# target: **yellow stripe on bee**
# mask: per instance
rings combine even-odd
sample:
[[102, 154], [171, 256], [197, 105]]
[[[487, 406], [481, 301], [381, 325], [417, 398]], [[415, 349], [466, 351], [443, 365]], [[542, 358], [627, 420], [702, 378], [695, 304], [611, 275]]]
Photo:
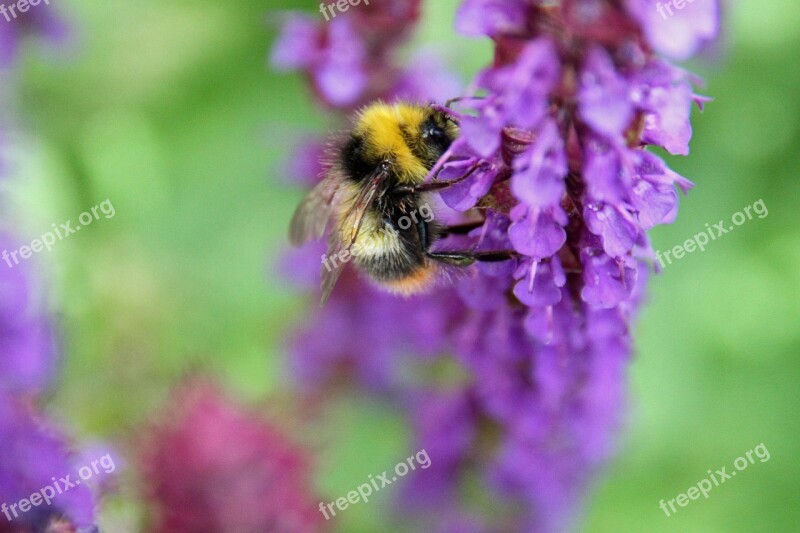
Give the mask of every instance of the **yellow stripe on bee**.
[[[384, 220], [373, 210], [366, 210], [352, 250], [354, 255], [366, 257], [372, 257], [392, 253], [400, 253], [403, 248], [399, 235], [393, 228], [387, 226]], [[343, 197], [337, 216], [338, 224], [337, 228], [339, 240], [343, 242], [348, 242], [353, 230], [353, 225], [356, 221], [351, 217], [346, 217], [349, 210], [360, 190], [360, 185], [346, 181], [339, 190]]]
[[353, 248], [354, 255], [367, 258], [373, 257], [390, 255], [402, 253], [403, 249], [400, 237], [398, 232], [392, 228], [387, 226], [384, 221], [374, 214], [370, 212], [365, 215], [362, 225]]
[[355, 128], [355, 133], [359, 134], [365, 141], [368, 152], [375, 153], [380, 157], [392, 160], [395, 164], [395, 171], [400, 182], [409, 184], [422, 182], [429, 171], [421, 160], [414, 156], [402, 134], [402, 128], [412, 131], [417, 132], [425, 118], [425, 109], [416, 105], [401, 103], [391, 105], [382, 103], [376, 103], [360, 111]]

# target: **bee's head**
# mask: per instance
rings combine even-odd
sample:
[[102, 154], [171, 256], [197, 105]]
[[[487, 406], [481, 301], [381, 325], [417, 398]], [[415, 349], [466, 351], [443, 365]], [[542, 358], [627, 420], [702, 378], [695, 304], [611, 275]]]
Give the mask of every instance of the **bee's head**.
[[430, 169], [458, 135], [458, 127], [454, 120], [441, 110], [434, 107], [400, 102], [393, 104], [386, 104], [378, 102], [363, 109], [358, 115], [348, 143], [344, 147], [342, 155], [349, 173], [355, 177], [365, 174], [378, 166], [387, 162], [391, 165], [400, 181], [416, 182], [422, 181]]

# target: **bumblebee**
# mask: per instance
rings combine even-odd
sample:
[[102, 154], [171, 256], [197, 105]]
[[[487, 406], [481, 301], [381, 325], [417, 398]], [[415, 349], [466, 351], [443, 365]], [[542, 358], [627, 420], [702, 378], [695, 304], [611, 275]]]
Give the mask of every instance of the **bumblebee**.
[[[459, 133], [458, 121], [442, 106], [376, 102], [357, 113], [351, 131], [333, 144], [328, 173], [299, 205], [291, 221], [290, 240], [295, 246], [322, 237], [331, 222], [328, 254], [323, 256], [322, 281], [322, 304], [327, 300], [346, 263], [352, 260], [358, 269], [388, 291], [404, 295], [422, 292], [434, 284], [441, 265], [467, 266], [477, 261], [501, 261], [511, 258], [510, 252], [431, 251], [432, 244], [447, 234], [467, 232], [483, 223], [446, 227], [435, 221], [429, 202], [431, 193], [468, 178], [478, 167], [474, 167], [455, 180], [441, 181], [435, 179], [442, 167], [440, 160]], [[425, 181], [429, 173], [433, 173], [433, 181]]]

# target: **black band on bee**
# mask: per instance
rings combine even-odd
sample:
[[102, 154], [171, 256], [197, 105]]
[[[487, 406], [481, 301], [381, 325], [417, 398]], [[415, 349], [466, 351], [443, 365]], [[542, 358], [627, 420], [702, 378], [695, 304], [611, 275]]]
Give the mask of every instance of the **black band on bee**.
[[375, 168], [365, 158], [364, 138], [352, 134], [341, 150], [341, 163], [344, 170], [350, 179], [358, 182], [363, 180]]

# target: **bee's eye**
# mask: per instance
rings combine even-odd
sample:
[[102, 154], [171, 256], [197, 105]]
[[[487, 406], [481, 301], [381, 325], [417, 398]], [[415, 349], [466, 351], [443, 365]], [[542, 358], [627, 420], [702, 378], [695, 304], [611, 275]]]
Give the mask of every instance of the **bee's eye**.
[[443, 130], [437, 126], [433, 125], [429, 125], [423, 129], [422, 138], [427, 139], [438, 140], [444, 138], [445, 134]]
[[421, 125], [420, 132], [421, 142], [424, 146], [425, 157], [432, 157], [436, 159], [444, 153], [451, 144], [452, 139], [445, 128], [444, 121], [439, 122], [433, 117], [431, 117]]

